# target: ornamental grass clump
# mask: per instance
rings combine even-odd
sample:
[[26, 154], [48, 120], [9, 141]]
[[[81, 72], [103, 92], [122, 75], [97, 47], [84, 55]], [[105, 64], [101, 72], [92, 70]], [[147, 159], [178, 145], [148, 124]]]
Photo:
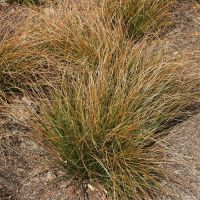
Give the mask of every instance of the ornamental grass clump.
[[[149, 1], [142, 2], [138, 1], [111, 2], [107, 1], [102, 2], [92, 1], [87, 2], [83, 0], [78, 4], [75, 2], [65, 1], [56, 1], [45, 8], [37, 9], [33, 7], [29, 9], [24, 8], [13, 13], [7, 14], [13, 16], [9, 19], [12, 23], [16, 21], [12, 27], [8, 24], [10, 31], [3, 25], [7, 22], [3, 16], [1, 20], [0, 47], [0, 73], [1, 88], [6, 88], [11, 89], [8, 87], [18, 88], [35, 83], [43, 77], [52, 76], [56, 77], [63, 65], [69, 64], [78, 65], [84, 62], [90, 63], [92, 67], [98, 65], [100, 60], [110, 54], [111, 51], [116, 51], [111, 55], [117, 56], [123, 42], [126, 39], [124, 31], [129, 32], [129, 23], [134, 25], [142, 28], [134, 28], [133, 35], [139, 32], [134, 29], [140, 30], [155, 24], [150, 20], [157, 21], [153, 14], [147, 14], [146, 10], [153, 12], [155, 7], [155, 16], [161, 16], [157, 14], [158, 8], [161, 3], [156, 2], [149, 6]], [[131, 15], [143, 15], [139, 11], [144, 12], [146, 15], [139, 26]], [[165, 8], [166, 1], [158, 1], [163, 3], [159, 12], [162, 12], [162, 8]], [[122, 19], [124, 15], [127, 16], [127, 19]], [[134, 7], [137, 11], [131, 11]], [[127, 11], [120, 11], [122, 8]], [[111, 21], [107, 19], [112, 19]]]
[[0, 91], [5, 93], [18, 92], [21, 90], [41, 88], [48, 83], [44, 80], [50, 79], [54, 82], [50, 77], [55, 77], [52, 79], [56, 80], [59, 75], [59, 70], [54, 70], [48, 61], [48, 56], [45, 52], [45, 49], [39, 49], [34, 46], [29, 39], [31, 37], [30, 32], [28, 25], [30, 21], [29, 15], [31, 11], [25, 8], [20, 8], [15, 10], [15, 12], [9, 12], [2, 15], [0, 21]]
[[61, 86], [53, 91], [50, 99], [41, 104], [41, 114], [37, 123], [36, 130], [45, 145], [56, 158], [58, 162], [66, 169], [66, 173], [81, 182], [86, 181], [101, 184], [108, 191], [110, 198], [116, 200], [127, 199], [151, 199], [163, 192], [162, 188], [159, 182], [160, 178], [168, 177], [168, 173], [164, 169], [160, 167], [160, 163], [167, 162], [164, 157], [163, 148], [158, 144], [165, 128], [170, 120], [181, 115], [181, 110], [191, 103], [192, 96], [191, 89], [191, 82], [182, 76], [182, 66], [162, 55], [156, 56], [154, 48], [150, 49], [143, 45], [134, 46], [131, 44], [124, 43], [116, 59], [108, 62], [108, 57], [102, 57], [97, 66], [91, 69], [91, 63], [86, 62], [82, 63], [82, 67], [80, 71], [67, 72], [64, 74]]
[[159, 29], [164, 23], [170, 0], [154, 1], [150, 0], [140, 1], [142, 0], [131, 1], [127, 0], [121, 1], [109, 0], [105, 0], [101, 2], [95, 1], [87, 1], [81, 0], [77, 5], [77, 2], [69, 1], [63, 0], [65, 1], [55, 1], [57, 5], [51, 4], [42, 11], [37, 12], [33, 11], [32, 23], [30, 22], [29, 30], [32, 30], [31, 40], [34, 45], [37, 45], [38, 50], [40, 49], [44, 49], [55, 58], [69, 63], [80, 62], [80, 63], [86, 60], [90, 60], [90, 62], [99, 62], [96, 60], [101, 52], [107, 50], [109, 53], [115, 44], [120, 45], [116, 48], [121, 48], [121, 41], [126, 40], [127, 35], [136, 40], [142, 37], [146, 33], [151, 33], [151, 32]]
[[21, 39], [23, 34], [22, 31], [22, 27], [24, 24], [26, 15], [26, 11], [24, 10], [17, 10], [14, 12], [9, 12], [4, 14], [1, 14], [0, 25], [0, 90], [4, 89], [8, 89], [9, 86], [14, 86], [17, 81], [14, 77], [18, 76], [18, 82], [21, 78], [21, 76], [24, 69], [23, 64], [25, 60], [24, 57], [24, 51], [21, 45], [22, 44], [22, 40]]
[[6, 2], [10, 3], [14, 3], [21, 4], [29, 5], [33, 4], [40, 5], [40, 1], [38, 0], [7, 0]]
[[53, 72], [48, 72], [48, 66], [45, 61], [40, 54], [35, 51], [32, 51], [29, 47], [28, 49], [26, 45], [23, 41], [23, 35], [16, 33], [9, 38], [5, 37], [0, 42], [0, 90], [7, 92], [18, 91], [22, 89], [28, 89], [32, 88], [34, 84], [40, 85], [39, 81], [48, 74], [50, 75]]
[[[152, 199], [164, 191], [160, 183], [160, 179], [173, 177], [164, 169], [159, 165], [166, 162], [163, 148], [160, 144], [161, 136], [166, 133], [170, 121], [182, 115], [182, 111], [193, 102], [194, 98], [193, 88], [195, 84], [184, 73], [184, 63], [166, 55], [159, 45], [155, 46], [144, 41], [133, 43], [132, 36], [140, 31], [132, 32], [130, 37], [126, 36], [130, 29], [124, 26], [122, 11], [119, 16], [114, 14], [113, 21], [109, 21], [106, 17], [105, 7], [98, 3], [78, 4], [68, 1], [64, 1], [42, 11], [34, 11], [29, 24], [29, 35], [27, 39], [34, 49], [45, 52], [51, 65], [59, 69], [62, 74], [62, 79], [49, 92], [47, 97], [42, 97], [40, 104], [40, 113], [33, 127], [46, 148], [57, 158], [57, 162], [65, 169], [67, 174], [71, 176], [79, 183], [87, 182], [101, 184], [108, 192], [111, 199], [118, 200], [125, 200], [132, 199], [137, 200]], [[147, 29], [139, 28], [144, 34]]]
[[120, 27], [113, 28], [108, 24], [105, 26], [102, 22], [101, 17], [98, 16], [98, 9], [93, 4], [87, 3], [84, 8], [83, 2], [77, 5], [76, 3], [67, 1], [63, 1], [54, 6], [53, 5], [41, 12], [33, 11], [31, 19], [30, 17], [29, 29], [31, 33], [29, 31], [29, 43], [33, 44], [34, 48], [39, 50], [45, 50], [49, 57], [55, 62], [56, 60], [64, 65], [69, 64], [78, 65], [84, 62], [91, 63], [91, 65], [98, 65], [99, 59], [104, 56], [103, 53], [109, 54], [112, 50], [116, 51], [121, 48], [120, 45], [124, 38], [123, 33]]
[[129, 37], [133, 39], [140, 39], [145, 34], [149, 34], [159, 30], [162, 27], [168, 23], [169, 11], [169, 6], [172, 2], [172, 0], [103, 0], [100, 4], [104, 18], [109, 21], [113, 24], [113, 26], [119, 25], [123, 27], [125, 34]]

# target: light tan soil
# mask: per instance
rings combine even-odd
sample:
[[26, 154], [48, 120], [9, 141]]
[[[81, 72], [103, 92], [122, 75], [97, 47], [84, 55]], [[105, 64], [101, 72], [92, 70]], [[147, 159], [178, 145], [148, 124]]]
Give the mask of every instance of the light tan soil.
[[180, 177], [183, 181], [183, 185], [173, 184], [175, 185], [170, 185], [170, 183], [165, 187], [169, 189], [169, 192], [174, 193], [174, 199], [179, 200], [179, 199], [184, 200], [199, 200], [200, 198], [200, 140], [200, 114], [197, 114], [186, 121], [182, 123], [176, 127], [172, 129], [171, 133], [166, 141], [166, 145], [169, 150], [169, 156], [171, 160], [174, 160], [174, 163], [168, 166], [167, 167], [174, 171], [176, 175]]
[[[9, 108], [0, 107], [0, 161], [0, 200], [70, 200], [87, 199], [84, 187], [75, 188], [69, 178], [64, 176], [64, 174], [59, 168], [52, 164], [52, 160], [48, 155], [43, 148], [30, 139], [32, 135], [29, 125], [29, 121], [35, 111], [32, 103], [29, 98], [23, 97], [15, 97], [10, 100], [10, 104]], [[185, 121], [179, 124], [171, 130], [171, 132], [164, 141], [165, 146], [168, 151], [168, 155], [175, 163], [163, 167], [172, 169], [184, 182], [184, 185], [174, 184], [163, 182], [164, 187], [168, 190], [170, 194], [175, 194], [170, 198], [162, 197], [158, 200], [182, 200], [200, 200], [200, 114], [196, 114]], [[177, 54], [184, 55], [190, 59], [188, 66], [191, 73], [195, 73], [196, 77], [200, 77], [200, 5], [194, 1], [184, 0], [180, 0], [173, 9], [174, 15], [172, 19], [173, 25], [162, 38], [162, 42], [170, 44], [169, 53], [176, 55]], [[105, 193], [98, 189], [93, 184], [88, 190], [89, 199], [94, 200], [106, 200]], [[0, 14], [4, 13], [10, 9], [4, 5], [4, 9], [0, 6]]]
[[[195, 114], [197, 115], [191, 117], [184, 122], [174, 127], [166, 140], [166, 147], [168, 148], [169, 154], [170, 159], [174, 160], [174, 164], [168, 165], [163, 167], [169, 167], [182, 180], [184, 185], [167, 183], [166, 188], [169, 189], [169, 193], [174, 193], [174, 199], [179, 200], [200, 200], [200, 114]], [[174, 9], [174, 16], [172, 21], [175, 21], [175, 26], [170, 31], [168, 35], [164, 37], [163, 41], [169, 41], [171, 45], [170, 50], [172, 54], [184, 55], [188, 62], [187, 66], [189, 70], [189, 73], [194, 74], [198, 80], [200, 77], [200, 5], [194, 1], [182, 0], [177, 5]], [[166, 198], [160, 198], [163, 199], [168, 199]], [[199, 109], [196, 111], [199, 112]]]

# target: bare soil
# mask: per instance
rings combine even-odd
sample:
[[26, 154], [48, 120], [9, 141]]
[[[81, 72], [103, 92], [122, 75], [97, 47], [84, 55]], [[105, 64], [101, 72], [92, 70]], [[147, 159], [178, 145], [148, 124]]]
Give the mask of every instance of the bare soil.
[[[33, 134], [29, 126], [29, 121], [34, 114], [35, 110], [34, 103], [27, 97], [21, 97], [19, 96], [10, 98], [9, 107], [0, 106], [0, 167], [0, 200], [7, 200], [72, 200], [85, 199], [98, 200], [105, 200], [106, 196], [103, 190], [94, 185], [90, 184], [88, 188], [84, 186], [74, 187], [74, 180], [70, 180], [61, 169], [54, 164], [46, 151], [39, 145], [32, 140]], [[174, 195], [168, 198], [162, 197], [158, 200], [200, 200], [200, 113], [196, 113], [195, 115], [174, 127], [164, 141], [165, 147], [168, 151], [168, 155], [174, 163], [162, 166], [173, 171], [184, 181], [184, 186], [177, 183], [163, 182], [164, 186], [169, 193]], [[192, 0], [180, 0], [173, 9], [172, 26], [168, 29], [166, 34], [161, 39], [163, 43], [170, 44], [169, 53], [176, 55], [183, 55], [190, 60], [187, 65], [190, 70], [190, 73], [194, 73], [198, 79], [200, 76], [200, 4]], [[5, 16], [7, 12], [15, 12], [16, 6], [9, 6], [5, 4], [0, 4], [0, 16]]]

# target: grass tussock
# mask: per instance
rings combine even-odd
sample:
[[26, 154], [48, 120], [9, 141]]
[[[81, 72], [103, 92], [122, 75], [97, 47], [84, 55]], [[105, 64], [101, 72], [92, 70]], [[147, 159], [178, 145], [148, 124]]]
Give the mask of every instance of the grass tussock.
[[[107, 57], [112, 60], [112, 55], [116, 58], [124, 40], [126, 40], [124, 34], [124, 27], [121, 26], [121, 19], [114, 17], [108, 16], [107, 7], [106, 5], [111, 5], [106, 0], [103, 5], [95, 1], [86, 1], [82, 0], [79, 5], [78, 3], [69, 1], [60, 1], [55, 5], [50, 3], [50, 6], [43, 9], [27, 9], [24, 16], [21, 25], [14, 27], [19, 32], [8, 38], [4, 37], [9, 33], [4, 31], [3, 35], [4, 39], [1, 42], [0, 50], [1, 54], [0, 63], [1, 73], [0, 77], [1, 81], [1, 87], [26, 87], [28, 83], [34, 84], [42, 79], [47, 79], [46, 73], [52, 77], [52, 71], [55, 78], [57, 73], [58, 75], [61, 66], [72, 63], [78, 65], [86, 61], [94, 67], [99, 63], [102, 58]], [[119, 22], [113, 26], [113, 23], [105, 19], [109, 18], [114, 19]], [[20, 18], [15, 13], [16, 19]], [[122, 6], [128, 9], [128, 5]], [[108, 13], [113, 13], [110, 9]], [[32, 82], [30, 79], [34, 77]], [[120, 11], [118, 16], [121, 16]], [[113, 1], [114, 6], [116, 2]]]
[[37, 76], [41, 71], [40, 65], [40, 61], [37, 61], [37, 56], [40, 60], [40, 56], [26, 48], [26, 44], [23, 44], [22, 40], [21, 35], [16, 34], [10, 38], [3, 38], [0, 42], [0, 81], [1, 85], [0, 86], [0, 90], [7, 92], [19, 90], [21, 88], [26, 88], [31, 86], [31, 83], [29, 81], [33, 80], [35, 75], [35, 79]]
[[119, 25], [123, 27], [125, 34], [129, 37], [135, 39], [141, 38], [144, 34], [148, 34], [157, 31], [167, 23], [167, 19], [169, 15], [169, 5], [174, 1], [172, 0], [118, 0], [103, 0], [100, 7], [101, 7], [104, 18], [109, 21], [113, 24], [113, 26]]
[[[34, 37], [31, 36], [32, 43], [37, 46], [38, 49], [44, 49], [57, 60], [62, 60], [69, 63], [79, 63], [87, 61], [98, 64], [99, 57], [104, 57], [112, 51], [116, 51], [121, 48], [121, 44], [126, 38], [127, 34], [129, 34], [130, 38], [137, 39], [142, 37], [145, 33], [149, 33], [154, 30], [158, 30], [163, 22], [168, 9], [169, 1], [148, 1], [115, 1], [105, 0], [101, 2], [93, 1], [86, 1], [82, 0], [78, 5], [76, 2], [67, 1], [57, 2], [57, 5], [53, 5], [41, 12], [33, 12], [33, 17], [32, 21], [34, 21], [29, 28], [33, 32]], [[37, 15], [37, 24], [35, 21], [35, 15]]]
[[[57, 5], [47, 8], [41, 10], [37, 9], [29, 9], [24, 23], [15, 26], [17, 32], [11, 35], [5, 26], [0, 45], [0, 51], [1, 55], [0, 60], [0, 71], [1, 89], [8, 88], [25, 88], [36, 84], [38, 85], [42, 83], [35, 83], [53, 76], [55, 81], [59, 77], [61, 66], [68, 64], [74, 64], [78, 65], [86, 60], [93, 65], [93, 63], [98, 64], [101, 54], [108, 54], [117, 43], [116, 50], [120, 48], [120, 40], [123, 40], [119, 30], [117, 35], [110, 29], [107, 30], [103, 25], [98, 17], [90, 17], [96, 14], [89, 12], [91, 8], [87, 2], [89, 8], [87, 9], [81, 4], [77, 6], [74, 2], [63, 1]], [[110, 40], [110, 44], [106, 42]], [[80, 17], [85, 15], [85, 18]]]
[[[117, 49], [120, 49], [120, 45], [124, 38], [123, 35], [122, 30], [119, 28], [112, 30], [111, 26], [104, 26], [100, 18], [97, 13], [97, 9], [92, 11], [93, 6], [86, 2], [86, 8], [82, 5], [77, 5], [70, 2], [65, 1], [65, 4], [61, 3], [54, 7], [50, 7], [49, 9], [46, 9], [42, 12], [34, 12], [32, 17], [29, 29], [32, 30], [29, 43], [33, 44], [37, 49], [45, 49], [51, 59], [61, 61], [65, 65], [67, 63], [74, 64], [78, 65], [84, 62], [90, 63], [98, 66], [99, 59], [105, 57], [105, 54], [109, 54], [112, 50], [117, 51]], [[37, 15], [37, 23], [33, 23], [35, 20], [35, 15]]]
[[154, 49], [147, 49], [139, 45], [138, 48], [124, 45], [124, 49], [113, 63], [107, 62], [107, 58], [102, 58], [102, 60], [94, 70], [85, 62], [82, 67], [82, 72], [74, 73], [68, 73], [63, 81], [63, 85], [55, 90], [52, 95], [52, 99], [44, 103], [41, 107], [42, 116], [36, 130], [41, 134], [44, 141], [47, 146], [57, 157], [59, 162], [66, 170], [71, 175], [81, 181], [86, 180], [102, 184], [106, 189], [112, 199], [151, 199], [162, 190], [159, 183], [159, 178], [166, 175], [165, 170], [159, 167], [160, 162], [166, 162], [163, 156], [162, 148], [157, 143], [159, 140], [160, 130], [165, 128], [168, 121], [180, 115], [183, 108], [188, 105], [191, 98], [191, 83], [182, 77], [180, 65], [174, 63], [161, 55], [156, 57], [152, 57]]
[[[20, 39], [22, 35], [20, 30], [24, 24], [25, 19], [25, 15], [21, 13], [24, 11], [15, 11], [15, 14], [11, 12], [7, 14], [1, 16], [0, 23], [0, 84], [1, 82], [0, 87], [1, 90], [9, 85], [10, 85], [10, 80], [15, 77], [16, 73], [18, 77], [22, 71], [23, 67], [22, 66], [22, 60], [24, 60], [22, 52], [23, 51], [20, 47], [21, 41]], [[20, 66], [19, 68], [17, 67]]]
[[40, 3], [40, 1], [38, 0], [7, 0], [8, 3], [13, 3], [22, 4], [29, 5], [34, 4], [39, 5]]
[[34, 89], [43, 87], [47, 83], [46, 79], [50, 79], [54, 82], [51, 78], [52, 76], [55, 81], [57, 79], [55, 74], [58, 74], [51, 68], [47, 58], [48, 56], [45, 52], [45, 50], [35, 48], [35, 47], [28, 39], [30, 35], [29, 33], [30, 31], [28, 28], [30, 10], [24, 8], [20, 8], [13, 12], [9, 12], [3, 16], [0, 20], [0, 91], [7, 93], [14, 92], [18, 92], [23, 89]]

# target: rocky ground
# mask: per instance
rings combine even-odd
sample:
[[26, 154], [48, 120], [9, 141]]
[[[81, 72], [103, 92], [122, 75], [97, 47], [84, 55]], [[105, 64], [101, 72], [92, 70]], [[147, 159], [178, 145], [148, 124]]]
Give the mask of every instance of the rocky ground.
[[[105, 192], [95, 192], [102, 191], [93, 185], [89, 186], [86, 194], [84, 185], [81, 189], [74, 188], [71, 184], [73, 180], [69, 180], [59, 168], [54, 165], [51, 159], [42, 147], [34, 142], [31, 138], [34, 136], [29, 126], [29, 121], [35, 111], [33, 102], [27, 97], [19, 97], [21, 96], [10, 99], [9, 107], [5, 108], [2, 104], [0, 108], [0, 168], [0, 200], [7, 200], [70, 200], [87, 199], [88, 194], [91, 199], [97, 200], [105, 199]], [[164, 184], [169, 193], [174, 193], [174, 197], [169, 200], [200, 200], [200, 112], [197, 110], [195, 115], [174, 127], [171, 132], [164, 141], [166, 148], [169, 149], [169, 157], [174, 160], [174, 164], [168, 166], [180, 177], [184, 179], [184, 185], [165, 183]], [[191, 60], [188, 63], [191, 73], [195, 73], [196, 77], [200, 77], [200, 4], [192, 0], [180, 0], [174, 8], [173, 11], [174, 14], [172, 18], [173, 25], [163, 37], [161, 42], [170, 43], [170, 53], [175, 54], [183, 54]], [[15, 7], [11, 8], [0, 4], [0, 13], [15, 12]], [[160, 197], [160, 199], [167, 199], [168, 198]]]

